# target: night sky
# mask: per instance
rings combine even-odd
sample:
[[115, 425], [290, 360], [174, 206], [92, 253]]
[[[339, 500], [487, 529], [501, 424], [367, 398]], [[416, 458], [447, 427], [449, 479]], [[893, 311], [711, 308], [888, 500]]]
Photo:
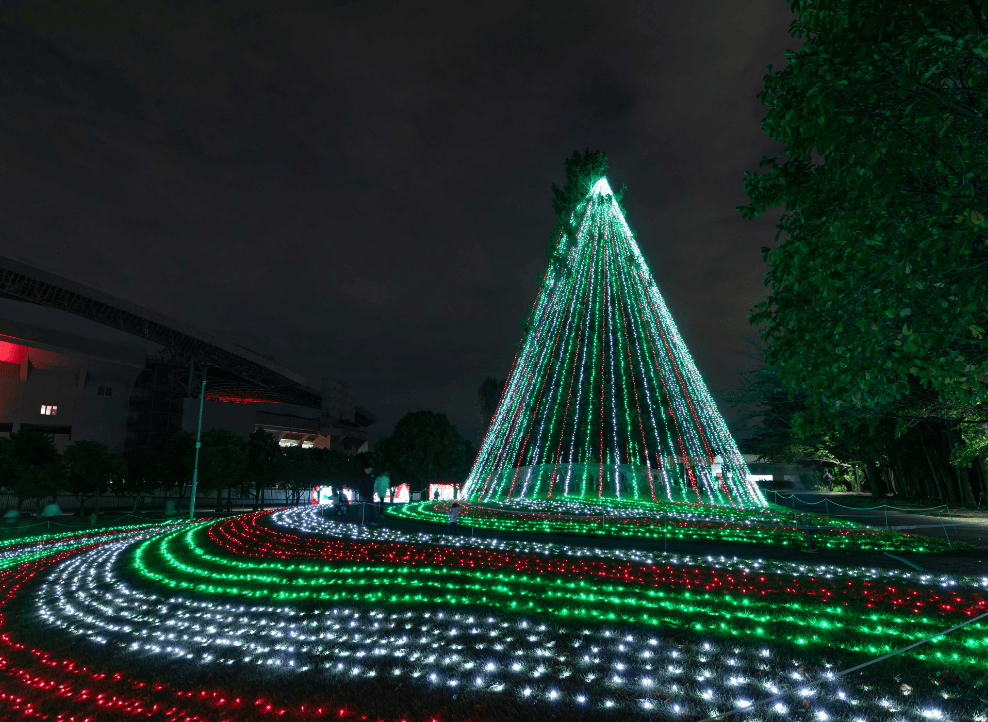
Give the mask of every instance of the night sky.
[[784, 0], [614, 3], [534, 2], [463, 3], [102, 1], [80, 2], [11, 1], [0, 4], [0, 245], [2, 252], [204, 327], [276, 359], [319, 386], [324, 375], [353, 384], [359, 403], [382, 418], [371, 438], [386, 434], [403, 413], [424, 408], [445, 411], [463, 434], [477, 443], [476, 387], [485, 375], [505, 376], [517, 346], [521, 322], [535, 299], [554, 220], [550, 186], [563, 181], [563, 160], [576, 149], [600, 148], [609, 155], [613, 187], [626, 183], [629, 220], [683, 336], [716, 398], [747, 365], [747, 311], [765, 296], [759, 247], [773, 242], [772, 220], [743, 221], [734, 207], [743, 202], [742, 177], [763, 155], [781, 152], [759, 129], [764, 110], [757, 100], [766, 64], [783, 67], [791, 16]]

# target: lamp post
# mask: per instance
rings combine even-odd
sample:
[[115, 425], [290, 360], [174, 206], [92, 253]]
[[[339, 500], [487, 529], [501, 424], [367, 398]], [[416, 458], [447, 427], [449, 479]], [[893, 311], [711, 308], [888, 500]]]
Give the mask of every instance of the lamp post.
[[201, 437], [202, 417], [206, 383], [206, 368], [204, 365], [203, 370], [203, 375], [200, 398], [200, 405], [198, 425], [196, 440], [196, 449], [192, 484], [189, 520], [194, 521], [198, 468], [198, 461], [201, 444]]

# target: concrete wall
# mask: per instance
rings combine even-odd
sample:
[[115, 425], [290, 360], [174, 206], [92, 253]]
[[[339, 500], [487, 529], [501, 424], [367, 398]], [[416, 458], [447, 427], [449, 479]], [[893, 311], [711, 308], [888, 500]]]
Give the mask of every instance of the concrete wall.
[[[69, 427], [70, 433], [57, 433], [52, 437], [60, 452], [74, 440], [91, 439], [107, 444], [114, 451], [123, 451], [129, 398], [140, 368], [85, 356], [29, 347], [0, 340], [0, 416], [0, 423], [12, 425], [12, 431], [19, 431], [25, 423], [50, 427]], [[42, 406], [57, 406], [55, 415], [41, 414]], [[99, 395], [99, 386], [112, 388], [111, 396]]]

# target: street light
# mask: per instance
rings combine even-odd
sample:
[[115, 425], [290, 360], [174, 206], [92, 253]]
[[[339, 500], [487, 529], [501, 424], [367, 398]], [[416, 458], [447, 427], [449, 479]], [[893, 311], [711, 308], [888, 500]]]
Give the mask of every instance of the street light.
[[201, 437], [202, 417], [206, 383], [206, 374], [207, 370], [204, 365], [202, 384], [200, 398], [200, 405], [198, 427], [196, 439], [196, 449], [192, 485], [189, 520], [194, 521], [198, 468], [199, 451], [201, 446]]

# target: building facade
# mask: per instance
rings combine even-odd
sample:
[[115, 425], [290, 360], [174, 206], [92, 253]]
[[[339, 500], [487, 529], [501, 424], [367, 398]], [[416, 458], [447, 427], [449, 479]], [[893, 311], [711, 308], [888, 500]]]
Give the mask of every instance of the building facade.
[[75, 440], [92, 439], [133, 457], [157, 453], [180, 431], [195, 433], [199, 423], [200, 397], [206, 379], [202, 418], [202, 431], [223, 427], [247, 438], [257, 427], [271, 431], [283, 446], [297, 445], [336, 449], [351, 454], [367, 450], [368, 429], [378, 418], [356, 404], [354, 390], [344, 383], [325, 378], [320, 389], [311, 388], [303, 377], [257, 353], [218, 338], [214, 334], [20, 262], [0, 257], [0, 436], [28, 428], [47, 434], [61, 451]]
[[130, 399], [136, 380], [144, 369], [146, 361], [143, 351], [135, 346], [105, 343], [0, 318], [0, 433], [8, 434], [21, 429], [32, 429], [47, 434], [61, 450], [74, 440], [89, 439], [100, 441], [116, 451], [122, 451], [126, 433]]

